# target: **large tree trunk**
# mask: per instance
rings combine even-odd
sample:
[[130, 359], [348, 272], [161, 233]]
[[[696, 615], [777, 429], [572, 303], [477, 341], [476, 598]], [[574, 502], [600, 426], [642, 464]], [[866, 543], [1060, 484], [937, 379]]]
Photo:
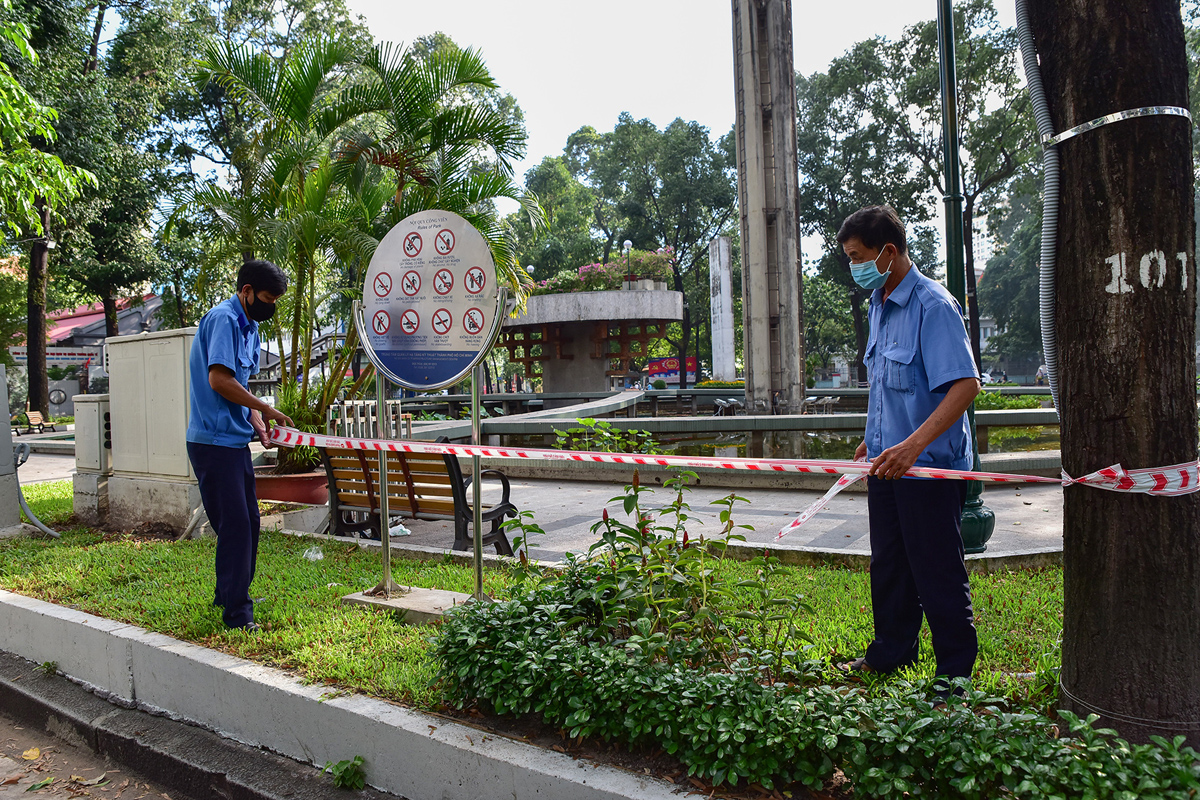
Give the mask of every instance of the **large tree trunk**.
[[683, 390], [688, 388], [687, 379], [688, 374], [686, 361], [691, 337], [691, 322], [690, 307], [686, 299], [686, 294], [682, 277], [677, 266], [673, 271], [673, 275], [675, 290], [684, 296], [683, 311], [683, 318], [681, 322], [681, 333], [678, 350], [679, 368], [678, 389]]
[[44, 197], [37, 197], [35, 203], [42, 229], [42, 236], [34, 240], [31, 246], [27, 280], [27, 351], [28, 407], [45, 415], [49, 413], [48, 385], [46, 352], [47, 342], [46, 307], [46, 292], [48, 272], [50, 209]]
[[[1118, 121], [1061, 143], [1062, 181], [1057, 265], [1059, 376], [1064, 469], [1075, 477], [1118, 462], [1131, 469], [1195, 461], [1197, 457], [1193, 180], [1190, 125], [1185, 118], [1159, 115]], [[1186, 734], [1194, 747], [1200, 740], [1200, 620], [1200, 538], [1197, 534], [1198, 494], [1172, 498], [1102, 491], [1080, 486], [1065, 489], [1063, 705], [1081, 715], [1096, 711], [1125, 737], [1142, 742], [1151, 734]], [[1188, 106], [1188, 70], [1179, 0], [1049, 0], [1029, 5], [1055, 130], [1061, 131], [1110, 113], [1152, 105]]]
[[116, 299], [110, 290], [102, 299], [104, 313], [106, 333], [106, 337], [114, 337], [119, 336], [118, 322], [117, 303]]

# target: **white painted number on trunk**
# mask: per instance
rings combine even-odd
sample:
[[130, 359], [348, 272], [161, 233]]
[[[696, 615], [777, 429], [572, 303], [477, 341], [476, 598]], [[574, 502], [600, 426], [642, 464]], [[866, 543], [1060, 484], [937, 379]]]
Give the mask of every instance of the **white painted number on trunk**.
[[[1146, 289], [1159, 289], [1166, 286], [1169, 262], [1166, 253], [1161, 250], [1155, 250], [1141, 255], [1139, 265], [1139, 277], [1141, 286]], [[1104, 290], [1111, 294], [1121, 294], [1133, 292], [1137, 287], [1129, 282], [1127, 259], [1127, 253], [1117, 253], [1105, 259], [1105, 263], [1110, 267], [1111, 278]], [[1184, 252], [1177, 252], [1176, 257], [1180, 271], [1180, 291], [1186, 291], [1188, 287], [1188, 255]]]
[[1112, 278], [1109, 284], [1104, 289], [1109, 293], [1126, 293], [1132, 291], [1133, 287], [1126, 281], [1126, 257], [1124, 253], [1118, 253], [1104, 260], [1112, 267]]
[[[1142, 255], [1140, 265], [1140, 276], [1142, 286], [1146, 288], [1161, 288], [1165, 284], [1167, 264], [1165, 253], [1159, 249]], [[1157, 264], [1157, 280], [1153, 279], [1151, 273], [1152, 264]]]

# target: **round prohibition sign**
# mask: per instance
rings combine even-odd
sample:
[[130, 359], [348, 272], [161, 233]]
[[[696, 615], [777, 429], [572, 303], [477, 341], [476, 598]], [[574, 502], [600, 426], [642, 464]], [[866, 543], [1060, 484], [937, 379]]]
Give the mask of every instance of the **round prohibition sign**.
[[484, 271], [479, 267], [472, 267], [466, 272], [465, 279], [465, 284], [467, 289], [472, 293], [478, 294], [483, 290], [486, 284], [486, 277]]
[[479, 334], [484, 327], [485, 317], [484, 313], [478, 308], [470, 308], [464, 316], [463, 321], [464, 328], [468, 334], [475, 335]]
[[389, 313], [384, 310], [379, 310], [372, 316], [372, 329], [375, 334], [380, 336], [384, 335], [389, 331], [391, 322]]
[[419, 315], [414, 309], [406, 309], [401, 316], [400, 323], [402, 332], [409, 336], [413, 334], [419, 329]]
[[375, 278], [372, 284], [375, 294], [379, 297], [386, 297], [390, 292], [392, 288], [392, 278], [390, 274], [386, 272], [381, 272]]
[[434, 276], [434, 290], [439, 295], [445, 295], [452, 290], [454, 283], [454, 277], [451, 271], [443, 268], [438, 270]]
[[422, 281], [419, 273], [410, 270], [404, 274], [401, 280], [401, 288], [403, 293], [407, 296], [411, 297], [417, 294], [420, 290]]
[[439, 335], [445, 335], [450, 330], [452, 323], [452, 315], [447, 309], [439, 309], [432, 315], [431, 324], [434, 332]]
[[436, 252], [441, 255], [448, 255], [453, 251], [455, 244], [455, 237], [452, 231], [445, 229], [438, 232], [435, 236], [434, 243]]
[[403, 252], [407, 257], [412, 258], [420, 254], [423, 246], [423, 240], [419, 233], [414, 231], [405, 236], [403, 242]]

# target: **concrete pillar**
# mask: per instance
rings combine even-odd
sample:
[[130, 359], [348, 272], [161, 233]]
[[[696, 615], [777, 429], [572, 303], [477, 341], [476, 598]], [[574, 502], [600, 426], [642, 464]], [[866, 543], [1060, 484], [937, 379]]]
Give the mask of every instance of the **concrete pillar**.
[[796, 114], [790, 0], [732, 0], [739, 196], [741, 217], [744, 353], [747, 408], [753, 413], [799, 413], [804, 397], [804, 346], [796, 148]]
[[733, 381], [737, 379], [735, 356], [735, 336], [732, 297], [731, 243], [729, 236], [713, 238], [709, 245], [711, 302], [711, 331], [713, 370], [713, 379], [721, 381]]
[[[11, 427], [6, 423], [0, 436], [0, 530], [20, 525], [20, 515], [16, 472], [14, 466]], [[0, 410], [4, 415], [3, 419], [9, 419], [10, 413], [7, 392], [7, 383], [5, 367], [0, 363], [0, 387], [4, 388], [0, 395]]]

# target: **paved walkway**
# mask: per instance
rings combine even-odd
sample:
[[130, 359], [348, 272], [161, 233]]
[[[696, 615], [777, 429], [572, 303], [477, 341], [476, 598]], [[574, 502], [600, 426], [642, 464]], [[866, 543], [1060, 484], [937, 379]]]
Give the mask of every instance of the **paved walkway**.
[[[173, 800], [162, 786], [127, 768], [83, 748], [0, 714], [0, 800], [34, 797], [44, 800], [64, 800], [85, 796], [97, 798], [121, 798], [125, 800]], [[45, 786], [38, 791], [33, 788], [39, 785]], [[176, 792], [176, 799], [186, 796]]]
[[[734, 522], [753, 526], [754, 531], [743, 531], [747, 541], [785, 547], [801, 546], [869, 554], [866, 493], [847, 490], [836, 497], [819, 515], [775, 545], [775, 534], [822, 493], [817, 491], [761, 489], [737, 489], [737, 494], [750, 502], [735, 504]], [[557, 561], [567, 552], [583, 553], [599, 536], [590, 531], [607, 505], [611, 517], [626, 519], [620, 502], [609, 502], [623, 493], [622, 487], [611, 483], [520, 479], [512, 479], [511, 498], [518, 508], [534, 510], [534, 520], [546, 533], [531, 540], [533, 557]], [[989, 555], [1004, 555], [1032, 549], [1062, 548], [1062, 489], [1052, 484], [985, 487], [984, 502], [996, 514], [996, 528], [987, 550]], [[695, 487], [685, 495], [690, 508], [689, 536], [715, 537], [720, 531], [719, 508], [710, 504], [734, 491], [726, 488]], [[70, 479], [74, 469], [74, 457], [33, 453], [19, 472], [21, 484]], [[448, 547], [453, 540], [453, 523], [438, 521], [404, 520], [412, 535], [399, 541], [437, 547]], [[648, 509], [662, 508], [674, 498], [660, 486], [644, 496]], [[485, 481], [487, 501], [498, 498], [496, 484]]]
[[[520, 508], [534, 509], [534, 521], [545, 530], [545, 536], [533, 536], [531, 556], [556, 561], [567, 551], [582, 553], [599, 537], [590, 530], [601, 517], [601, 510], [607, 506], [611, 517], [626, 519], [620, 501], [609, 502], [623, 493], [621, 486], [603, 483], [517, 479], [512, 482], [511, 500]], [[988, 555], [1005, 555], [1032, 549], [1062, 548], [1062, 489], [1054, 485], [1039, 484], [988, 488], [984, 493], [984, 503], [996, 513], [996, 528], [987, 550]], [[802, 546], [869, 554], [866, 492], [847, 492], [840, 493], [819, 515], [778, 543], [783, 547]], [[743, 531], [748, 542], [771, 544], [780, 529], [823, 493], [817, 491], [742, 489], [736, 493], [750, 502], [735, 504], [734, 522], [753, 526], [754, 531]], [[684, 496], [690, 507], [689, 537], [718, 535], [721, 529], [720, 508], [709, 504], [730, 494], [731, 489], [696, 487]], [[444, 548], [454, 539], [452, 522], [407, 521], [403, 522], [413, 533], [400, 541]], [[662, 508], [674, 498], [660, 487], [644, 497], [648, 508]], [[489, 490], [484, 500], [494, 497]]]
[[26, 463], [18, 469], [18, 479], [22, 485], [47, 481], [70, 480], [75, 470], [75, 459], [73, 455], [63, 455], [36, 453], [31, 453]]

